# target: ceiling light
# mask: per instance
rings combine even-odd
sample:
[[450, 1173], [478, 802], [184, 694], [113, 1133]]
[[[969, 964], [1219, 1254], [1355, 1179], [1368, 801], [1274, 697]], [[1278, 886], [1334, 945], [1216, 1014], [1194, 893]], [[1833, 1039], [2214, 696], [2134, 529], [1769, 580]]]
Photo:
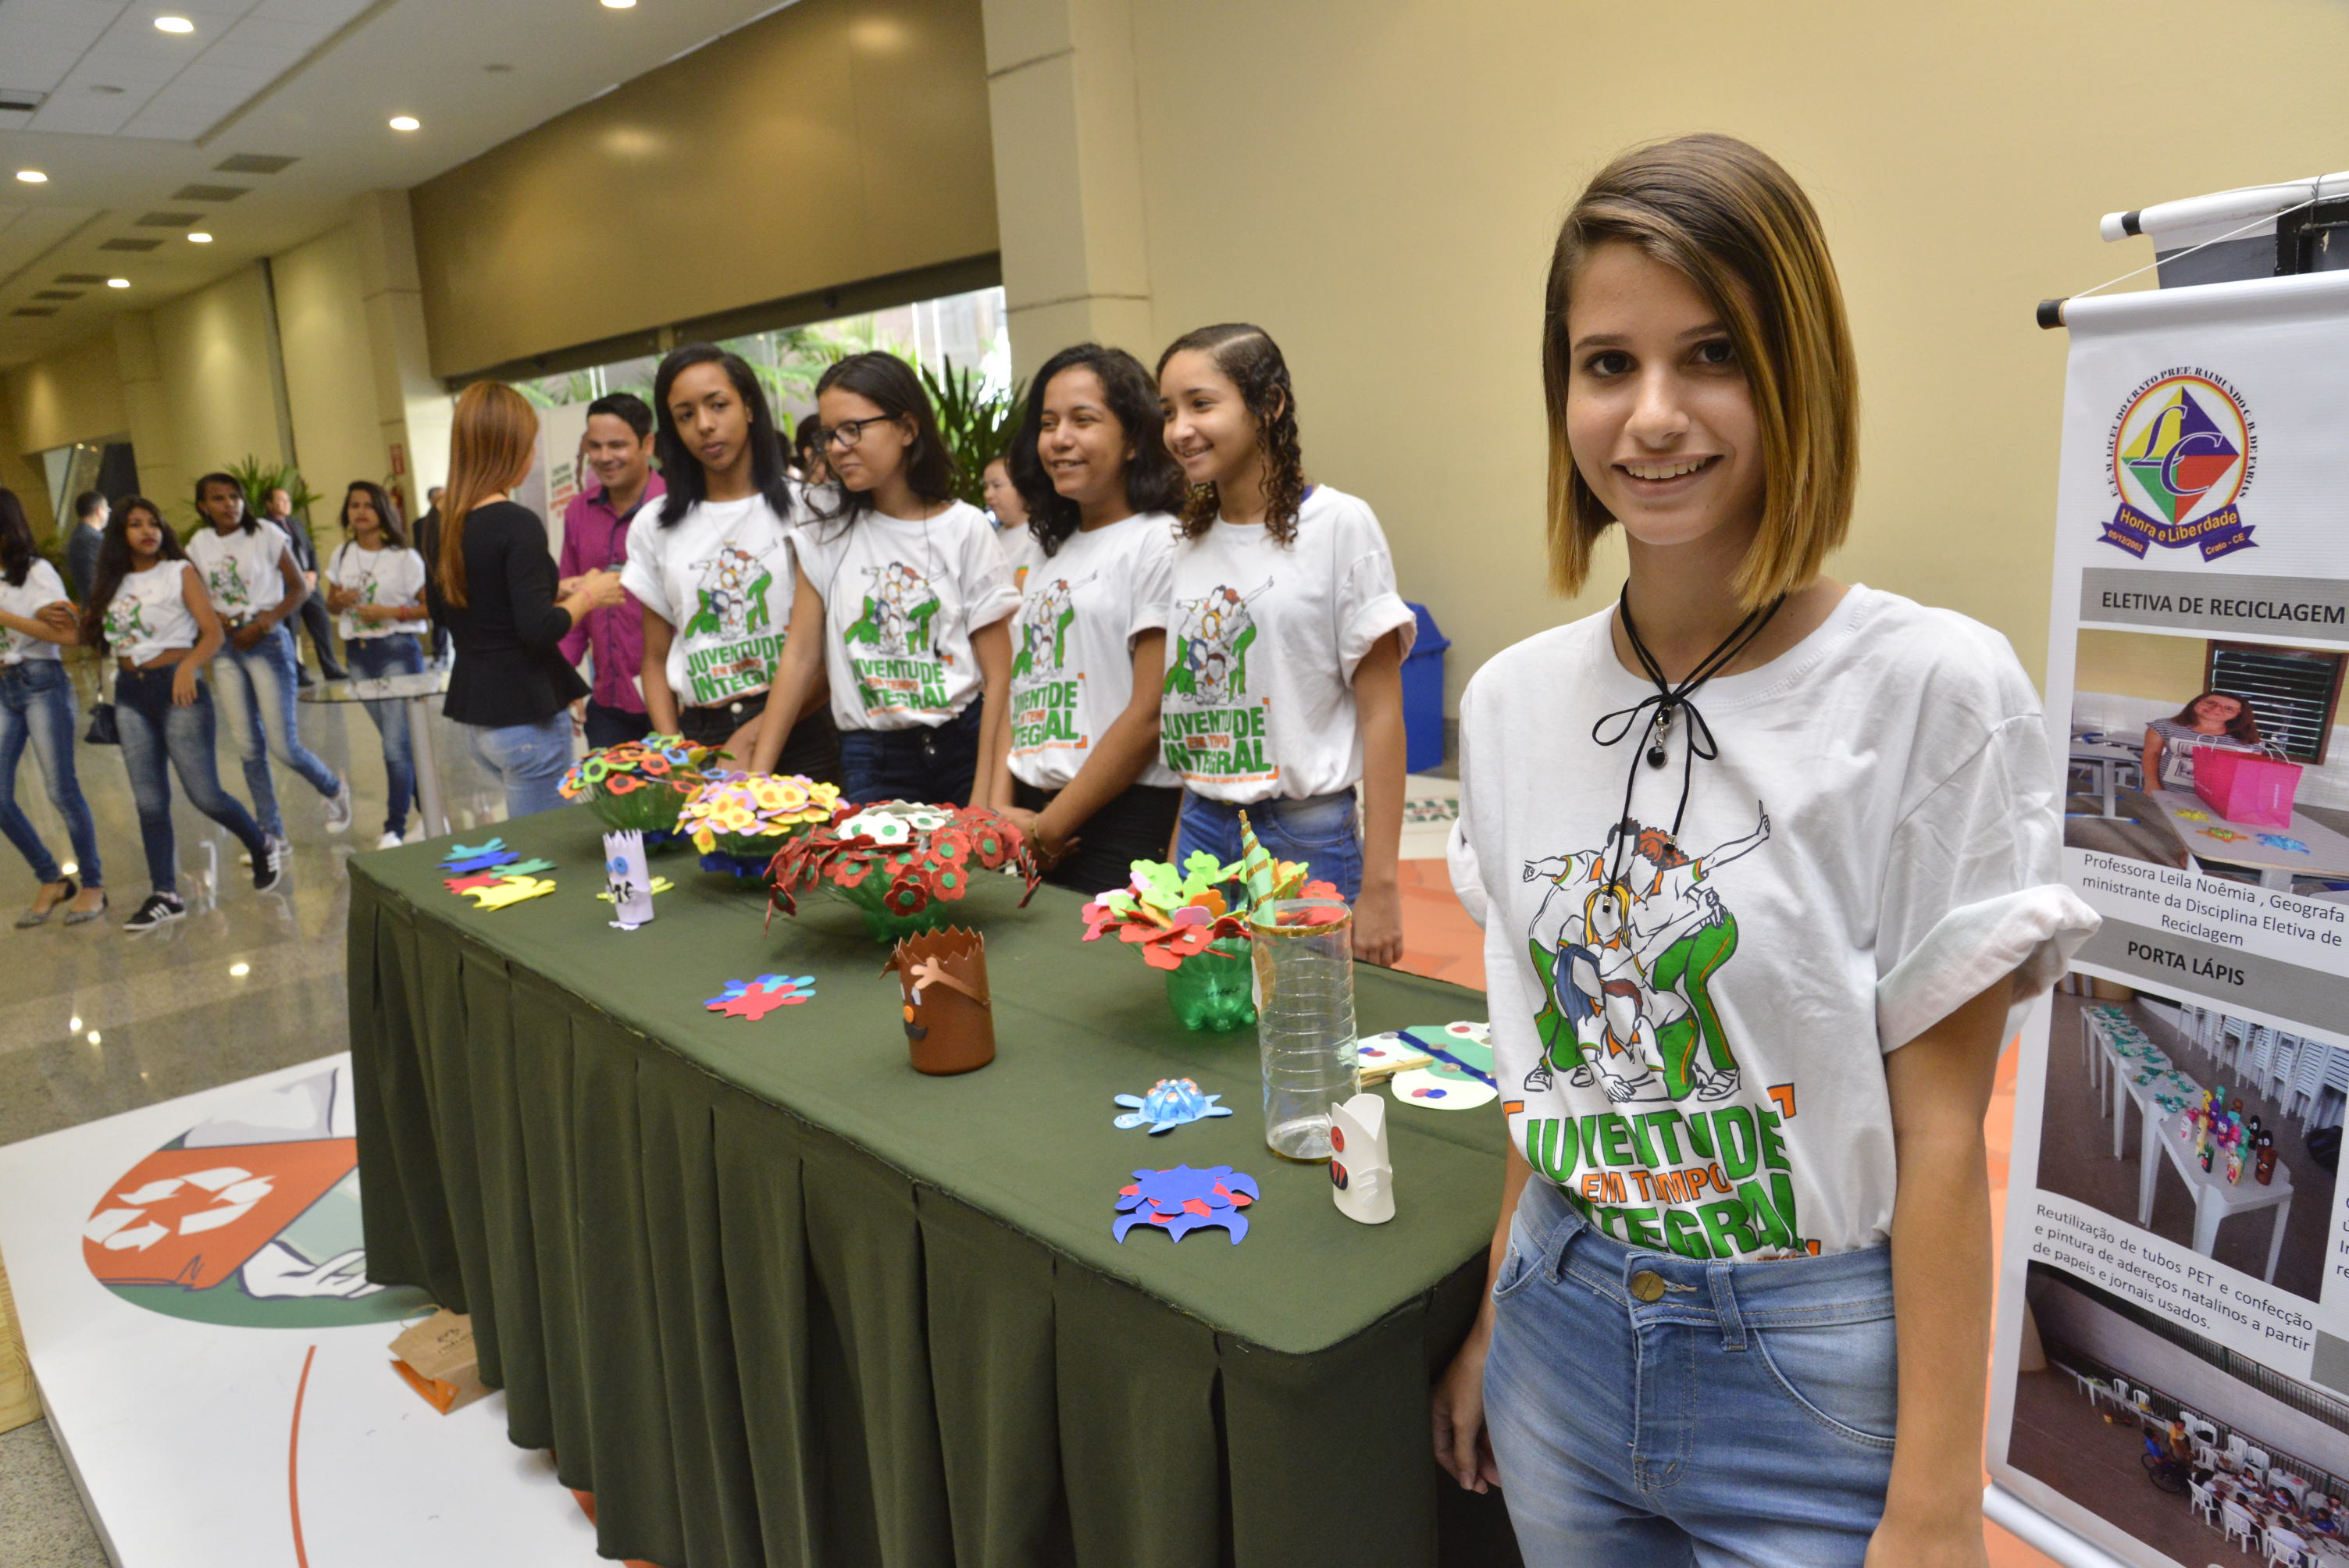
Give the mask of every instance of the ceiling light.
[[48, 178], [45, 172], [32, 169], [26, 169], [16, 171], [16, 178], [18, 181], [29, 184], [46, 183]]
[[88, 1043], [93, 1046], [97, 1046], [102, 1044], [102, 1037], [98, 1031], [93, 1030], [88, 1032], [86, 1037]]
[[606, 8], [619, 10], [633, 8], [637, 0], [601, 0], [601, 4]]
[[391, 118], [388, 122], [390, 129], [403, 132], [412, 132], [420, 129], [420, 122], [414, 116], [399, 115]]
[[170, 34], [180, 35], [191, 34], [196, 29], [193, 22], [186, 17], [174, 15], [157, 15], [153, 24], [158, 30]]
[[119, 277], [107, 279], [107, 286], [112, 289], [129, 289], [131, 285], [129, 280]]
[[233, 977], [243, 977], [250, 974], [250, 966], [248, 963], [239, 962], [231, 966], [229, 972]]
[[204, 244], [212, 242], [213, 237], [211, 233], [202, 232], [191, 232], [185, 237], [191, 242]]

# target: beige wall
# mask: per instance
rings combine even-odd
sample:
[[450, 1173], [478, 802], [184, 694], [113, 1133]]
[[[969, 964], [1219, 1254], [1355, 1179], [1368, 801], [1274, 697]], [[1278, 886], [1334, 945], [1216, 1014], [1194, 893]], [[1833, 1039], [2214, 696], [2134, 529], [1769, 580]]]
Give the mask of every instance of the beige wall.
[[[1175, 333], [1215, 320], [1255, 319], [1282, 341], [1296, 371], [1307, 460], [1315, 476], [1367, 498], [1388, 526], [1406, 596], [1427, 601], [1453, 639], [1452, 688], [1500, 646], [1601, 603], [1619, 580], [1619, 555], [1603, 555], [1590, 593], [1567, 606], [1540, 587], [1544, 437], [1537, 356], [1541, 281], [1557, 219], [1589, 172], [1627, 143], [1702, 128], [1744, 135], [1787, 162], [1823, 210], [1849, 301], [1863, 367], [1865, 460], [1855, 536], [1830, 571], [1969, 613], [2005, 631], [2032, 671], [2044, 669], [2064, 338], [2033, 325], [2032, 305], [2151, 260], [2144, 242], [2106, 246], [2095, 231], [2102, 211], [2349, 164], [2339, 93], [2349, 10], [2295, 0], [2241, 0], [2215, 29], [2207, 7], [2183, 0], [1995, 0], [1939, 7], [1688, 0], [1661, 32], [1655, 9], [1551, 0], [987, 0], [999, 154], [1032, 138], [1042, 158], [1071, 119], [1066, 98], [1013, 89], [1014, 40], [1062, 36], [1112, 6], [1128, 11], [1139, 126], [1150, 338], [1125, 344], [1147, 359]], [[1016, 323], [1067, 290], [1066, 269], [1029, 266], [1007, 231], [1004, 277]], [[1023, 366], [1059, 346], [1014, 330]], [[1095, 294], [1125, 293], [1116, 266], [1096, 266]], [[2192, 38], [2191, 49], [2147, 49], [2146, 38]], [[1055, 71], [1062, 37], [1029, 70]], [[2231, 84], [2206, 118], [2212, 83]]]
[[[255, 264], [149, 312], [155, 358], [150, 413], [143, 419], [134, 393], [131, 430], [143, 488], [181, 521], [192, 517], [191, 486], [197, 475], [254, 457], [271, 463], [284, 461], [270, 358], [267, 291], [260, 267]], [[124, 354], [124, 373], [138, 386], [131, 355]]]
[[129, 428], [112, 335], [103, 334], [60, 353], [8, 371], [5, 378], [9, 418], [7, 443], [13, 455], [22, 457], [75, 442], [120, 435]]
[[2079, 693], [2113, 695], [2182, 705], [2202, 690], [2209, 645], [2202, 639], [2084, 629], [2078, 635], [2075, 687]]
[[335, 520], [347, 485], [354, 480], [385, 480], [388, 464], [380, 431], [359, 234], [347, 224], [273, 260], [282, 355], [298, 461], [306, 481], [324, 499], [311, 514], [315, 535], [323, 553], [340, 537]]
[[412, 193], [432, 367], [450, 376], [694, 317], [994, 252], [996, 223], [978, 10], [975, 0], [803, 0], [695, 54], [636, 79], [424, 185]]

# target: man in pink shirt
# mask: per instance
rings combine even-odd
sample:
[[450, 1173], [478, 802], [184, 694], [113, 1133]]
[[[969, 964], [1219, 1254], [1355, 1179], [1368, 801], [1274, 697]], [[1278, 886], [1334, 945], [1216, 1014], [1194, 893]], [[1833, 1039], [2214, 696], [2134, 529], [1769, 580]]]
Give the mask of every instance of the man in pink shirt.
[[[643, 399], [623, 391], [600, 397], [590, 405], [583, 451], [598, 484], [574, 497], [566, 507], [558, 574], [564, 580], [625, 563], [629, 526], [640, 507], [666, 493], [662, 479], [651, 470], [653, 414]], [[573, 710], [591, 749], [646, 737], [650, 723], [638, 684], [644, 649], [640, 603], [625, 593], [620, 605], [595, 610], [561, 642], [564, 658], [574, 665], [591, 650], [594, 656], [592, 691]]]

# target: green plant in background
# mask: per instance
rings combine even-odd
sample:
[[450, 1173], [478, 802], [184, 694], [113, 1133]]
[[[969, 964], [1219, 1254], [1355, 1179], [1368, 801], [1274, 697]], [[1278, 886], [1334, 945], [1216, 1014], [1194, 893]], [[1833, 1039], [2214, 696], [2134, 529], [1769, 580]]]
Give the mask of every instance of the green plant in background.
[[265, 498], [271, 490], [283, 489], [290, 494], [293, 512], [306, 519], [323, 498], [309, 488], [297, 469], [290, 464], [271, 464], [251, 454], [220, 469], [236, 479], [244, 490], [251, 511], [258, 516]]
[[934, 407], [941, 434], [957, 471], [957, 494], [962, 500], [984, 508], [983, 474], [986, 465], [1007, 449], [1019, 427], [1024, 403], [1024, 383], [1014, 383], [1009, 389], [991, 389], [979, 371], [948, 364], [937, 372], [920, 366], [919, 376]]

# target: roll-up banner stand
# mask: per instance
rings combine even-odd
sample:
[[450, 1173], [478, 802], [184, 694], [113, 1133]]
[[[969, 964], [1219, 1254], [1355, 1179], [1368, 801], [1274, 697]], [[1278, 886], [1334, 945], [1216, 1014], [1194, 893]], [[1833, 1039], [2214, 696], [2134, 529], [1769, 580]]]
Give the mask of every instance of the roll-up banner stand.
[[1993, 1361], [1988, 1513], [2063, 1563], [2192, 1567], [2242, 1559], [2349, 1568], [2349, 1220], [2336, 1180], [2349, 1066], [2349, 727], [2342, 704], [2349, 649], [2349, 176], [2327, 177], [2195, 199], [2106, 219], [2106, 235], [2147, 234], [2160, 257], [2162, 289], [2062, 303], [2070, 335], [2047, 678], [2048, 725], [2067, 779], [2064, 874], [2105, 922], [2023, 1042]]

